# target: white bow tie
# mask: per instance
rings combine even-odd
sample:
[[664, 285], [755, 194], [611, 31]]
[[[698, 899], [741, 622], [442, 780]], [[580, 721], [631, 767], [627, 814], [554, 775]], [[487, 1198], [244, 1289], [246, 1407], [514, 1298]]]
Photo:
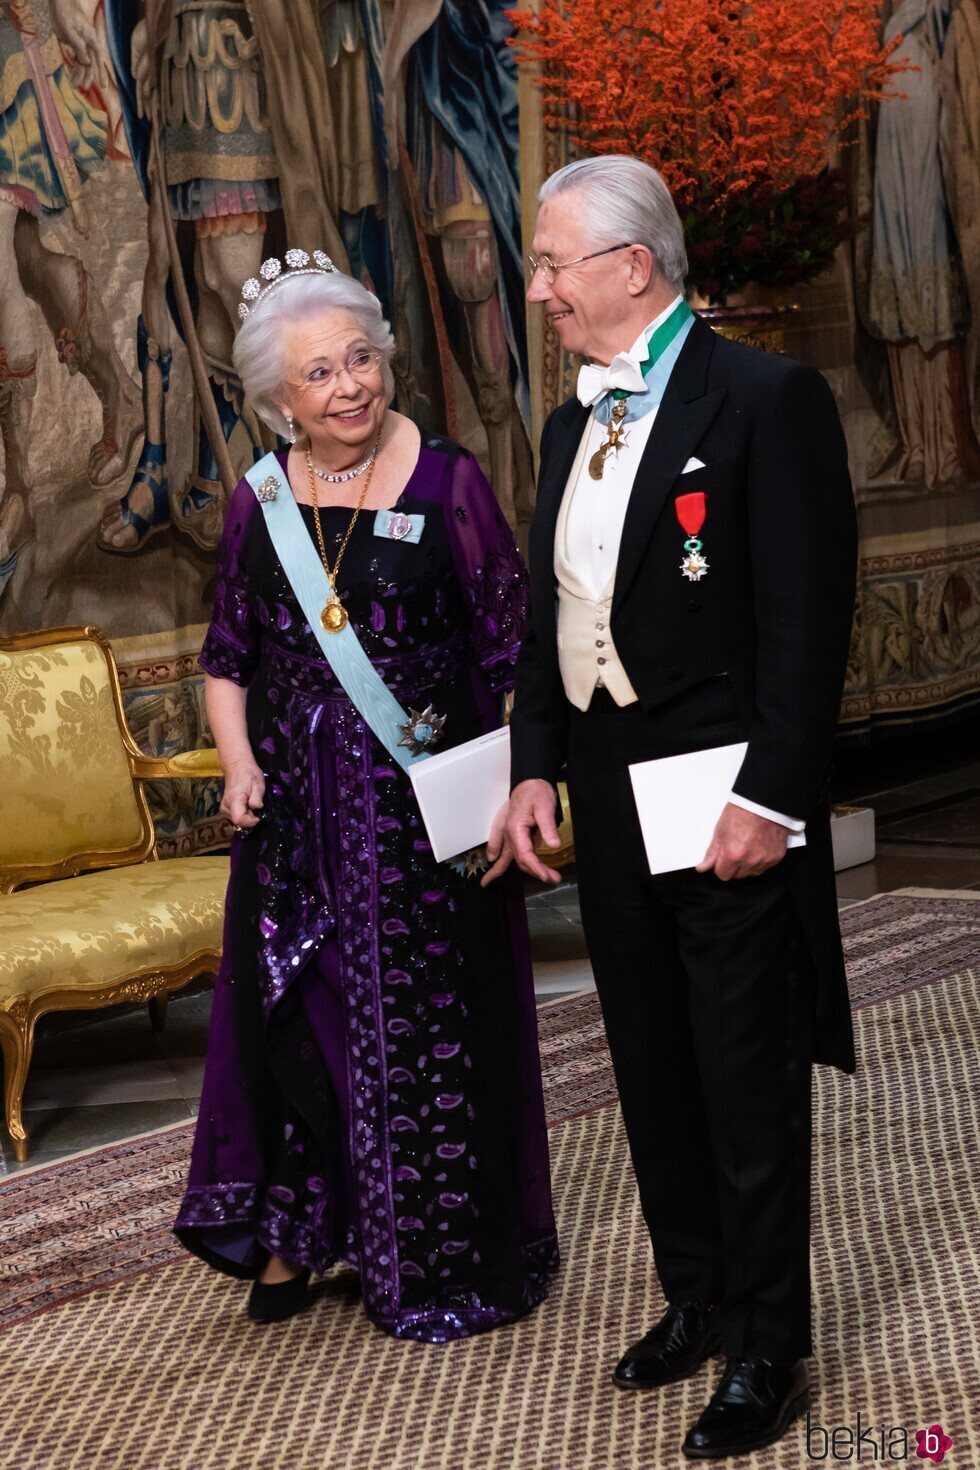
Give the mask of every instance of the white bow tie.
[[607, 368], [587, 363], [580, 368], [577, 383], [577, 396], [584, 406], [593, 407], [607, 394], [616, 388], [630, 393], [642, 392], [646, 385], [642, 372], [634, 360], [626, 354], [620, 353], [615, 356]]

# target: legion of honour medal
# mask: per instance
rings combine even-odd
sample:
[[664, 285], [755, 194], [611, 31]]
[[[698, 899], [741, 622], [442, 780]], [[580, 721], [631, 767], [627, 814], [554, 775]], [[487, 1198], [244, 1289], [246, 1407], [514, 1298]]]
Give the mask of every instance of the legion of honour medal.
[[704, 492], [691, 492], [675, 499], [675, 511], [678, 521], [688, 537], [684, 544], [685, 555], [679, 567], [684, 577], [693, 582], [699, 582], [710, 567], [703, 553], [703, 544], [697, 534], [702, 530], [706, 515], [706, 497]]

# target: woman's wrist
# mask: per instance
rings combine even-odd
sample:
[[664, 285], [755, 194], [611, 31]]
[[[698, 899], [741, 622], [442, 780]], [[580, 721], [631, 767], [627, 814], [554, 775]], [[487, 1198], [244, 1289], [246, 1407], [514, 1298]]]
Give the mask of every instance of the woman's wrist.
[[232, 755], [227, 756], [219, 750], [219, 756], [226, 781], [234, 776], [261, 773], [257, 762], [250, 749], [243, 752], [238, 750]]

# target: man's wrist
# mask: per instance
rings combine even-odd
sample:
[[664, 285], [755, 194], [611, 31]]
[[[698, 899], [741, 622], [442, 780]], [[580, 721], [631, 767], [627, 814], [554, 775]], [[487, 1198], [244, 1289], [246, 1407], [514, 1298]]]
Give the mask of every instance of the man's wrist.
[[557, 797], [557, 784], [544, 777], [522, 777], [521, 779], [512, 783], [511, 788], [511, 796], [522, 787], [533, 784], [536, 785], [540, 784], [547, 786], [554, 796]]
[[805, 821], [774, 810], [755, 802], [732, 791], [729, 797], [729, 802], [749, 812], [786, 828], [791, 832], [799, 833], [804, 831], [806, 825]]

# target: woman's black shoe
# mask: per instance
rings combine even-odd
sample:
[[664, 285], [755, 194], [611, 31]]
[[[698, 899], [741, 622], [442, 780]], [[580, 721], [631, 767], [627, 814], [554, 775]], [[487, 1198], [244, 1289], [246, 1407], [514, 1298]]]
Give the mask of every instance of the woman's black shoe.
[[312, 1301], [307, 1288], [311, 1272], [305, 1267], [294, 1277], [280, 1283], [268, 1284], [257, 1281], [253, 1283], [248, 1300], [247, 1315], [253, 1321], [264, 1323], [281, 1322], [304, 1310]]

